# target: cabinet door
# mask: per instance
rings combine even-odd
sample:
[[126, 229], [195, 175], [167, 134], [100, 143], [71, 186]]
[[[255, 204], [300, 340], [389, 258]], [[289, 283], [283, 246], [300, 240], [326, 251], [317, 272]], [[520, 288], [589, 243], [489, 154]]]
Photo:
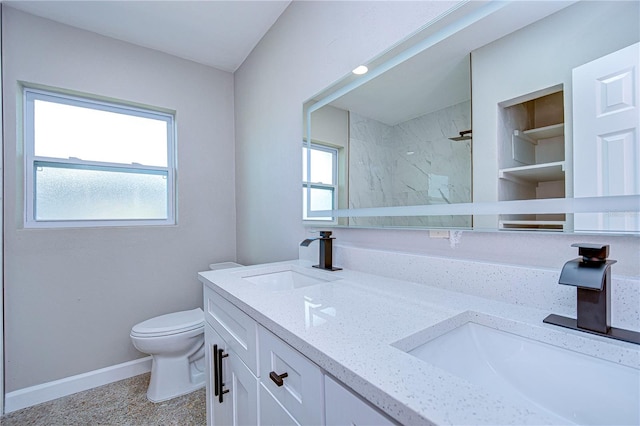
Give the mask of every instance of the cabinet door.
[[230, 351], [227, 359], [227, 366], [223, 366], [225, 388], [229, 388], [229, 393], [224, 395], [224, 404], [232, 405], [232, 418], [230, 423], [223, 423], [226, 425], [241, 425], [254, 426], [258, 424], [257, 420], [258, 416], [258, 388], [259, 384], [258, 380], [250, 371], [234, 351]]
[[214, 351], [221, 348], [226, 351], [226, 344], [220, 335], [208, 324], [205, 325], [205, 349], [206, 371], [206, 403], [207, 425], [218, 425], [229, 424], [232, 417], [231, 404], [219, 404], [218, 398], [214, 393], [217, 378], [215, 374]]
[[[258, 380], [251, 372], [236, 353], [229, 350], [224, 340], [211, 326], [207, 324], [205, 330], [207, 369], [206, 397], [207, 419], [208, 425], [257, 425], [258, 398]], [[214, 395], [216, 387], [218, 388], [218, 396]], [[218, 355], [213, 355], [217, 349]]]
[[324, 407], [323, 375], [319, 367], [276, 336], [262, 327], [259, 327], [259, 366], [261, 374], [260, 379], [262, 385], [273, 395], [280, 405], [288, 411], [298, 423], [305, 425], [315, 425], [323, 423]]
[[394, 423], [374, 408], [330, 377], [325, 376], [325, 399], [326, 421], [326, 426], [336, 426], [351, 425], [360, 426], [369, 425], [374, 426], [393, 425]]
[[[574, 197], [611, 196], [640, 194], [640, 109], [638, 105], [640, 94], [639, 52], [640, 44], [638, 43], [573, 69], [573, 88], [574, 138], [573, 142], [574, 164]], [[577, 213], [574, 217], [574, 230], [640, 231], [640, 213]]]

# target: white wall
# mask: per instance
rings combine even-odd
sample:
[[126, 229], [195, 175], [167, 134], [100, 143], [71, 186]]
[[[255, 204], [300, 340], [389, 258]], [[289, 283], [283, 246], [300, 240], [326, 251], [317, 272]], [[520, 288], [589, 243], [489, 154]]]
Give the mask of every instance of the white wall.
[[[302, 104], [322, 89], [345, 75], [358, 64], [371, 58], [434, 17], [437, 11], [451, 5], [443, 2], [293, 2], [236, 73], [236, 134], [238, 234], [238, 259], [245, 264], [297, 258], [299, 241], [307, 237], [301, 219], [300, 169], [299, 139], [302, 132]], [[452, 247], [448, 240], [430, 239], [428, 231], [335, 229], [334, 234], [341, 243], [377, 248], [461, 258], [494, 261], [512, 264], [560, 268], [565, 261], [577, 256], [576, 250], [570, 247], [571, 242], [601, 242], [611, 244], [611, 257], [620, 261], [614, 267], [614, 273], [640, 276], [638, 257], [640, 239], [633, 237], [605, 237], [519, 233], [464, 233], [459, 244]], [[308, 250], [318, 250], [313, 243]]]
[[298, 258], [298, 243], [307, 237], [301, 219], [302, 212], [300, 136], [303, 132], [302, 106], [305, 101], [349, 72], [358, 65], [390, 47], [457, 2], [410, 2], [383, 2], [302, 1], [292, 3], [235, 74], [236, 156], [237, 227], [238, 261], [246, 264]]
[[[130, 344], [129, 331], [134, 324], [155, 315], [202, 306], [202, 295], [196, 272], [207, 269], [210, 262], [235, 260], [235, 248], [233, 75], [151, 50], [135, 46], [22, 13], [5, 6], [3, 17], [5, 201], [5, 376], [7, 392], [132, 360], [143, 356]], [[176, 110], [178, 157], [178, 225], [165, 227], [59, 229], [21, 229], [22, 208], [21, 141], [17, 132], [18, 80]]]
[[312, 142], [318, 142], [345, 149], [348, 149], [349, 135], [349, 112], [329, 105], [327, 105], [313, 112], [311, 119], [313, 132], [312, 137]]

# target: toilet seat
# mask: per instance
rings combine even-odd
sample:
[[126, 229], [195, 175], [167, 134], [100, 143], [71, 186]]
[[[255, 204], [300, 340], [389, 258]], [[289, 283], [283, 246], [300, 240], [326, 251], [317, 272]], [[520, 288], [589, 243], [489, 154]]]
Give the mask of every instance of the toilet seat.
[[193, 310], [177, 312], [163, 315], [144, 321], [134, 326], [131, 331], [131, 336], [140, 337], [153, 337], [164, 336], [192, 331], [204, 327], [204, 314], [201, 308], [197, 308]]

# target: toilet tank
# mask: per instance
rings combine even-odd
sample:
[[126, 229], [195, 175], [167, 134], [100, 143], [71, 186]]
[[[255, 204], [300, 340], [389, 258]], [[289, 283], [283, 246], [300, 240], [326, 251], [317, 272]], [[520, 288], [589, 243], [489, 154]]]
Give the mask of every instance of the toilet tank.
[[217, 270], [233, 268], [245, 266], [234, 262], [222, 262], [220, 263], [214, 263], [209, 265], [210, 270]]

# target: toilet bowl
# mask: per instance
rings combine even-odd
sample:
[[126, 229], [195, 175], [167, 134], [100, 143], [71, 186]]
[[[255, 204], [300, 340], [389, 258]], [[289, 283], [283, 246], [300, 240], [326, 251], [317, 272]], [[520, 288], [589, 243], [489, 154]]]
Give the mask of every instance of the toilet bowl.
[[130, 335], [134, 346], [140, 351], [152, 355], [151, 377], [146, 397], [153, 402], [161, 402], [196, 390], [205, 386], [204, 343], [204, 312], [199, 308], [192, 310], [172, 313], [152, 318], [135, 325], [132, 329]]

